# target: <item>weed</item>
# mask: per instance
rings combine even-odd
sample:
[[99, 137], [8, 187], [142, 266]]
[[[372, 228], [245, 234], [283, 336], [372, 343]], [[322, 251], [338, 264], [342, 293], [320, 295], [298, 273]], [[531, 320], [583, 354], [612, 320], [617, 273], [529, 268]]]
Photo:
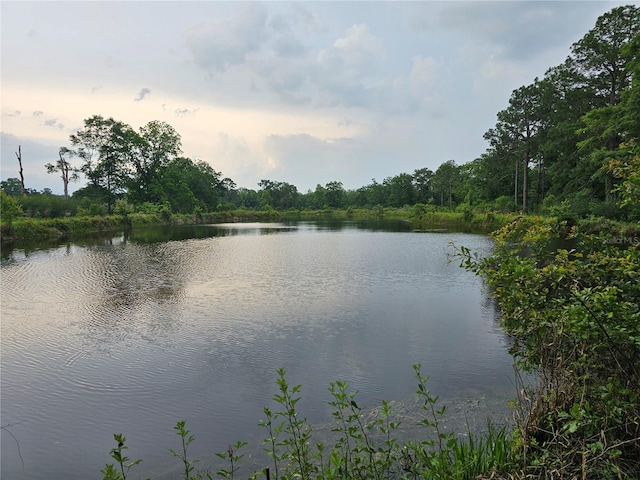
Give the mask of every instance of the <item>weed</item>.
[[141, 459], [131, 461], [123, 452], [129, 448], [126, 445], [126, 438], [121, 434], [113, 434], [114, 439], [117, 443], [117, 447], [113, 448], [110, 452], [110, 456], [115, 460], [116, 464], [106, 464], [104, 469], [100, 470], [103, 475], [103, 480], [126, 480], [129, 471], [132, 467], [142, 463]]
[[[284, 368], [277, 370], [277, 392], [272, 399], [280, 406], [276, 412], [264, 407], [265, 418], [258, 423], [268, 431], [268, 437], [262, 441], [263, 448], [271, 460], [276, 480], [311, 479], [356, 479], [360, 480], [428, 478], [433, 479], [471, 479], [505, 470], [511, 463], [510, 437], [504, 428], [496, 429], [489, 425], [486, 437], [477, 437], [468, 429], [468, 441], [457, 438], [453, 432], [446, 432], [440, 427], [446, 408], [437, 405], [438, 397], [432, 395], [426, 387], [428, 377], [421, 374], [419, 363], [413, 367], [418, 383], [417, 392], [425, 415], [419, 423], [425, 427], [425, 439], [419, 442], [398, 439], [396, 435], [400, 422], [395, 420], [390, 401], [383, 401], [380, 407], [367, 413], [356, 403], [357, 392], [351, 391], [345, 381], [330, 382], [329, 390], [332, 398], [328, 403], [334, 410], [332, 414], [335, 424], [331, 431], [336, 435], [333, 444], [312, 443], [312, 426], [296, 407], [300, 399], [301, 385], [289, 385]], [[210, 472], [194, 473], [197, 460], [188, 459], [188, 448], [195, 440], [182, 419], [174, 428], [182, 441], [180, 451], [169, 450], [171, 455], [183, 461], [184, 480], [212, 479]], [[119, 446], [110, 452], [120, 469], [112, 464], [103, 469], [104, 480], [125, 480], [129, 469], [141, 461], [130, 462], [123, 454], [126, 439], [121, 435], [114, 435]], [[230, 480], [235, 479], [243, 456], [240, 452], [248, 443], [239, 441], [215, 456], [229, 463], [215, 472], [218, 477]], [[271, 466], [261, 471], [254, 471], [248, 478], [255, 480], [262, 476], [271, 479]], [[435, 440], [429, 437], [432, 430], [436, 433]]]
[[195, 468], [194, 465], [198, 460], [193, 461], [189, 460], [187, 453], [189, 445], [195, 440], [195, 436], [188, 430], [186, 428], [186, 420], [182, 420], [177, 422], [174, 428], [176, 430], [176, 434], [181, 438], [181, 450], [177, 451], [169, 449], [171, 455], [181, 460], [184, 466], [184, 470], [185, 480], [190, 480], [194, 478], [191, 474]]

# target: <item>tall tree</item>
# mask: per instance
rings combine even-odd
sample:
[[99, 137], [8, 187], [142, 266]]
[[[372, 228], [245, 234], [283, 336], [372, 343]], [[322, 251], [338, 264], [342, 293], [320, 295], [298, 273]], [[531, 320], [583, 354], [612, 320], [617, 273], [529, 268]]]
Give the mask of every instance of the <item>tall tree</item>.
[[623, 48], [636, 36], [640, 33], [640, 8], [633, 5], [627, 5], [614, 8], [597, 19], [595, 27], [588, 32], [582, 39], [572, 45], [572, 54], [570, 58], [584, 78], [586, 83], [595, 89], [597, 96], [603, 100], [604, 105], [616, 105], [620, 101], [621, 93], [628, 85], [632, 76], [625, 66], [626, 60], [622, 54]]
[[99, 115], [94, 115], [84, 121], [84, 128], [70, 136], [71, 143], [76, 149], [76, 153], [84, 162], [81, 170], [93, 185], [95, 190], [104, 192], [104, 196], [107, 204], [108, 212], [111, 213], [116, 197], [125, 190], [128, 179], [128, 165], [135, 150], [137, 133], [128, 125], [112, 118], [105, 119]]
[[181, 138], [172, 126], [164, 122], [152, 121], [140, 128], [139, 134], [131, 136], [130, 143], [135, 150], [131, 157], [132, 174], [129, 184], [129, 197], [134, 203], [153, 202], [158, 202], [162, 196], [160, 176], [163, 168], [181, 153]]
[[70, 143], [76, 150], [77, 156], [82, 159], [83, 163], [81, 170], [90, 182], [97, 186], [94, 171], [100, 156], [100, 150], [107, 141], [112, 126], [115, 121], [113, 118], [106, 119], [100, 115], [95, 115], [84, 120], [84, 127], [76, 133], [70, 135]]
[[415, 169], [413, 175], [412, 180], [415, 191], [417, 203], [428, 203], [432, 196], [432, 186], [431, 184], [434, 172], [428, 168]]
[[445, 199], [449, 207], [453, 207], [454, 195], [454, 189], [459, 178], [459, 167], [454, 160], [450, 160], [441, 164], [436, 171], [433, 178], [433, 185], [434, 191], [438, 194], [440, 201], [440, 205], [444, 207]]
[[326, 205], [330, 208], [339, 208], [343, 206], [345, 201], [345, 190], [342, 182], [336, 181], [331, 181], [326, 184], [324, 188], [325, 192], [325, 199]]
[[64, 198], [68, 200], [69, 196], [68, 191], [68, 186], [70, 181], [76, 181], [79, 175], [77, 169], [73, 168], [68, 159], [64, 156], [72, 156], [74, 152], [66, 147], [61, 147], [59, 150], [59, 159], [54, 163], [47, 163], [45, 166], [48, 173], [59, 173], [63, 182]]
[[578, 129], [582, 127], [582, 117], [594, 107], [594, 91], [586, 86], [574, 63], [568, 60], [561, 64], [548, 70], [540, 84], [540, 93], [546, 127], [538, 133], [537, 148], [544, 162], [544, 182], [545, 187], [542, 193], [550, 192], [555, 195], [564, 196], [569, 193], [578, 191], [590, 182], [589, 178], [592, 172], [581, 176], [576, 168], [581, 162], [582, 156], [576, 147], [578, 140]]
[[540, 83], [537, 78], [533, 84], [521, 87], [513, 91], [509, 101], [508, 108], [498, 113], [498, 122], [495, 129], [492, 133], [488, 132], [488, 136], [494, 138], [494, 142], [507, 142], [509, 151], [513, 152], [515, 157], [516, 173], [519, 169], [518, 162], [522, 164], [522, 211], [528, 211], [529, 191], [529, 170], [531, 161], [537, 153], [536, 146], [536, 135], [543, 127], [543, 122], [545, 117], [541, 100]]
[[413, 176], [407, 173], [403, 173], [386, 179], [382, 182], [388, 192], [388, 201], [391, 206], [400, 207], [407, 205], [413, 205], [415, 202], [415, 188], [413, 182]]
[[579, 144], [581, 151], [589, 157], [595, 175], [604, 175], [604, 194], [606, 200], [613, 200], [614, 176], [605, 168], [608, 158], [613, 155], [622, 141], [617, 125], [618, 121], [618, 111], [616, 107], [620, 102], [623, 91], [629, 87], [633, 73], [627, 67], [629, 59], [624, 53], [626, 46], [640, 34], [640, 8], [632, 5], [627, 5], [615, 8], [599, 17], [594, 28], [589, 31], [584, 37], [573, 45], [570, 59], [584, 78], [584, 84], [593, 89], [598, 102], [596, 108], [584, 116], [583, 138]]

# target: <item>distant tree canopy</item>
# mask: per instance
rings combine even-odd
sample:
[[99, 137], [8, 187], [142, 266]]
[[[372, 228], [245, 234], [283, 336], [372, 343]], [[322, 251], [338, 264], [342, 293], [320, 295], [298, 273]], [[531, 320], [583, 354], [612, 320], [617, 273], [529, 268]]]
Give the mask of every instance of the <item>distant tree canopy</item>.
[[[640, 7], [628, 5], [614, 8], [600, 17], [593, 28], [571, 46], [569, 55], [562, 64], [549, 68], [544, 76], [514, 90], [505, 109], [498, 112], [496, 125], [484, 134], [488, 149], [474, 160], [461, 164], [453, 160], [444, 161], [435, 171], [425, 167], [370, 183], [354, 190], [346, 190], [341, 181], [335, 180], [303, 193], [290, 183], [268, 179], [260, 180], [257, 190], [238, 187], [232, 179], [224, 178], [207, 163], [182, 157], [181, 138], [170, 124], [153, 120], [137, 131], [121, 121], [96, 115], [85, 120], [83, 128], [70, 136], [71, 148], [61, 147], [57, 161], [46, 164], [47, 172], [60, 174], [67, 198], [67, 186], [82, 172], [88, 183], [73, 194], [71, 200], [94, 204], [94, 210], [112, 212], [116, 199], [125, 199], [133, 206], [163, 205], [179, 214], [233, 208], [289, 209], [294, 208], [399, 207], [417, 204], [430, 204], [444, 208], [455, 208], [463, 204], [476, 207], [539, 212], [577, 216], [591, 214], [640, 220], [640, 195], [638, 191], [638, 148], [640, 131]], [[14, 198], [20, 196], [20, 180], [11, 178], [0, 184], [3, 191]], [[38, 192], [26, 188], [26, 199]]]

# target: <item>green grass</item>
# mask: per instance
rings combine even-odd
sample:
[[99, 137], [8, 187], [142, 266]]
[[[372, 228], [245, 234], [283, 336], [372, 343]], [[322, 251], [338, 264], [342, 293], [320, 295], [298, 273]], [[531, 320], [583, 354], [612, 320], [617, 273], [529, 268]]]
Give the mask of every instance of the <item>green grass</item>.
[[108, 231], [122, 228], [128, 225], [126, 220], [118, 216], [84, 216], [82, 217], [70, 217], [49, 219], [29, 218], [19, 218], [14, 220], [10, 226], [6, 225], [2, 225], [2, 233], [3, 241], [10, 239], [16, 240], [25, 239], [57, 237], [74, 234], [77, 235], [102, 231]]
[[481, 233], [487, 233], [503, 226], [514, 218], [511, 214], [458, 212], [439, 210], [423, 212], [415, 207], [393, 208], [378, 208], [371, 209], [357, 208], [313, 210], [298, 210], [294, 209], [278, 211], [272, 209], [258, 210], [241, 209], [217, 212], [190, 214], [171, 214], [167, 212], [147, 213], [129, 213], [125, 215], [95, 216], [73, 216], [61, 218], [42, 218], [20, 217], [13, 220], [10, 224], [3, 223], [0, 231], [3, 241], [15, 241], [38, 238], [51, 238], [63, 236], [75, 236], [98, 232], [155, 225], [219, 223], [236, 222], [310, 221], [319, 220], [397, 220], [406, 221], [415, 231], [439, 229]]

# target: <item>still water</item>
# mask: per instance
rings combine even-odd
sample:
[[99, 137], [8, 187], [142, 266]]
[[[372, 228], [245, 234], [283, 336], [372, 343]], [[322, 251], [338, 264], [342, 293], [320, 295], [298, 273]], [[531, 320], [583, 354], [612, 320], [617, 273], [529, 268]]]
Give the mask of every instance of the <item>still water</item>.
[[331, 419], [327, 386], [331, 380], [346, 380], [357, 393], [361, 407], [377, 407], [383, 399], [401, 402], [411, 399], [416, 387], [411, 364], [421, 362], [432, 392], [443, 399], [498, 398], [504, 406], [513, 393], [513, 372], [506, 339], [497, 326], [495, 309], [479, 278], [448, 261], [449, 241], [488, 254], [492, 243], [485, 236], [456, 233], [413, 233], [401, 225], [299, 223], [295, 224], [235, 224], [146, 229], [113, 236], [56, 245], [3, 251], [1, 269], [1, 424], [2, 479], [97, 479], [114, 445], [112, 433], [125, 433], [131, 458], [145, 460], [131, 471], [131, 478], [164, 478], [180, 466], [166, 451], [180, 447], [172, 426], [182, 418], [196, 437], [191, 453], [206, 460], [238, 440], [248, 441], [257, 452], [266, 433], [257, 425], [276, 390], [276, 368], [285, 367], [290, 384], [303, 384], [300, 410], [312, 423], [323, 424]]

